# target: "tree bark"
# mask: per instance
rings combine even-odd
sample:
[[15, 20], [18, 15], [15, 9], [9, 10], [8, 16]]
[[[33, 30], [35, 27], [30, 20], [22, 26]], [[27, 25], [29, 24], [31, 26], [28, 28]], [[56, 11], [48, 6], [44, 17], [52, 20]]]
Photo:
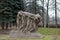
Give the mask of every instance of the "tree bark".
[[57, 27], [57, 7], [56, 0], [55, 1], [55, 17], [56, 29]]
[[[42, 9], [43, 13], [42, 11], [42, 22], [44, 28], [44, 9]], [[44, 6], [44, 0], [43, 1], [43, 8]]]
[[8, 28], [8, 23], [6, 23], [6, 31]]
[[48, 16], [49, 6], [49, 0], [48, 0], [47, 7], [47, 16], [46, 23], [46, 27], [48, 27], [49, 15]]
[[4, 22], [2, 22], [2, 30], [4, 30]]

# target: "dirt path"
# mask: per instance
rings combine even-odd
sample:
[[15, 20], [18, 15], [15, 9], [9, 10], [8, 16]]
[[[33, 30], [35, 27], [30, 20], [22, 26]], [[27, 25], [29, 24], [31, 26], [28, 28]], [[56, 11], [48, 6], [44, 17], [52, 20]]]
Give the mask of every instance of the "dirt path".
[[4, 35], [9, 34], [11, 30], [0, 30], [0, 35]]

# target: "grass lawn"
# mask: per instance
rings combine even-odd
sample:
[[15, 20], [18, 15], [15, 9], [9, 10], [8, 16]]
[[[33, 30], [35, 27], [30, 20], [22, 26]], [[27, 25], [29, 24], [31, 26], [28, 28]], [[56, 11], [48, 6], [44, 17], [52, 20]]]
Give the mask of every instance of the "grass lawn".
[[40, 28], [39, 27], [38, 32], [44, 35], [44, 38], [9, 38], [9, 36], [7, 35], [0, 35], [0, 40], [60, 40], [60, 28]]
[[39, 33], [44, 34], [48, 34], [53, 35], [57, 34], [60, 35], [60, 28], [39, 28], [38, 31]]

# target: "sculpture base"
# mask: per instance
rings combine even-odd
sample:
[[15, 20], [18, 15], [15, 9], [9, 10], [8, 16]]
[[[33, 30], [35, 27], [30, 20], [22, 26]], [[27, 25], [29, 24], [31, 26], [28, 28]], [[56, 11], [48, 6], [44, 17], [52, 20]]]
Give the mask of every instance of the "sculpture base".
[[10, 33], [10, 37], [13, 38], [43, 38], [44, 36], [39, 33], [30, 33], [26, 32], [28, 33], [23, 33], [19, 31], [11, 31]]

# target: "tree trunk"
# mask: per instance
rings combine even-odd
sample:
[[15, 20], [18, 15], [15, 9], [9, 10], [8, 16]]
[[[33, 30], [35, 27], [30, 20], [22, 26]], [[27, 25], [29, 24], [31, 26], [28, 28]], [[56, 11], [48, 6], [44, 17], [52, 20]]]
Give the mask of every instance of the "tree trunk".
[[49, 8], [49, 0], [48, 0], [47, 7], [47, 16], [46, 23], [46, 27], [48, 27], [48, 21], [49, 17], [48, 13], [49, 9], [48, 6]]
[[[43, 28], [44, 26], [44, 9], [42, 9], [43, 13], [42, 11], [42, 18]], [[43, 8], [44, 6], [44, 0], [43, 1]]]
[[2, 30], [4, 30], [4, 22], [2, 22]]
[[56, 0], [55, 1], [55, 17], [56, 29], [57, 27], [57, 7]]
[[11, 21], [10, 23], [10, 30], [11, 28]]
[[8, 23], [6, 23], [6, 31], [8, 28]]

